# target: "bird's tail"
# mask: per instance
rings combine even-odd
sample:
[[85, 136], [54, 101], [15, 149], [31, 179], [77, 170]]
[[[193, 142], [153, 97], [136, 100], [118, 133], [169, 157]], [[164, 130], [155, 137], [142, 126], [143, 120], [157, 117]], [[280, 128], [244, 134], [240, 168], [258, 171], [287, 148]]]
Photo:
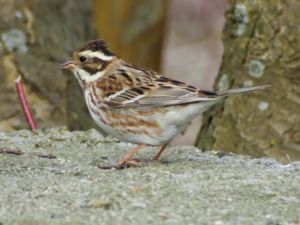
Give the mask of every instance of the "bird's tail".
[[233, 89], [228, 90], [220, 92], [217, 93], [217, 96], [225, 96], [223, 97], [227, 96], [237, 94], [250, 92], [259, 90], [263, 90], [271, 86], [272, 85], [263, 85], [261, 86], [249, 87]]

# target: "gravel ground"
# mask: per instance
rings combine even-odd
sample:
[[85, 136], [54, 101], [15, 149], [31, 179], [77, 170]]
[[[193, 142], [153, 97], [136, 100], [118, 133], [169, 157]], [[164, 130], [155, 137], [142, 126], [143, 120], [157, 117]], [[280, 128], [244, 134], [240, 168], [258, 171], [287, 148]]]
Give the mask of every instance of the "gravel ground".
[[[168, 148], [162, 158], [162, 163], [154, 163], [141, 168], [132, 168], [121, 170], [101, 170], [96, 166], [103, 165], [108, 165], [114, 162], [134, 145], [119, 143], [111, 138], [104, 138], [93, 129], [86, 132], [69, 132], [62, 128], [33, 132], [23, 131], [11, 133], [0, 133], [0, 224], [109, 224], [205, 224], [209, 225], [236, 224], [251, 225], [300, 224], [300, 162], [295, 162], [288, 165], [283, 165], [274, 160], [266, 158], [255, 159], [245, 156], [238, 156], [229, 154], [205, 152], [190, 146], [174, 147]], [[140, 159], [150, 159], [155, 153], [156, 149], [148, 147], [137, 156]]]

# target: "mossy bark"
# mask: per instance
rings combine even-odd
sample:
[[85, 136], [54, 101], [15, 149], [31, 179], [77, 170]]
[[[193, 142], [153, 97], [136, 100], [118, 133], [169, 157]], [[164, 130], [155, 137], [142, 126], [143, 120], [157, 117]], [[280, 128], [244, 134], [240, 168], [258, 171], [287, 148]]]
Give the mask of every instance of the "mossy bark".
[[251, 94], [230, 97], [206, 113], [204, 117], [204, 124], [198, 136], [196, 145], [203, 149], [212, 150], [219, 149], [258, 156], [268, 155], [284, 162], [300, 159], [300, 48], [300, 40], [299, 29], [300, 19], [299, 15], [300, 5], [299, 0], [280, 0], [270, 1], [260, 0], [254, 1], [230, 0], [226, 13], [226, 22], [223, 35], [224, 49], [223, 62], [215, 85], [216, 89], [225, 89], [235, 87], [269, 84], [273, 86], [267, 90]]

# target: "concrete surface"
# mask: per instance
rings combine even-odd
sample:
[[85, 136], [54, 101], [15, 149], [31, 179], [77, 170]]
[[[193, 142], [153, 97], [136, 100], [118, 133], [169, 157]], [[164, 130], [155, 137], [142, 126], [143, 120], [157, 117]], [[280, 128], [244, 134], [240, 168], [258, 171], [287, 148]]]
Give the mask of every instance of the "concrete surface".
[[[0, 133], [0, 225], [13, 224], [122, 224], [205, 224], [209, 225], [236, 224], [262, 225], [281, 224], [300, 224], [300, 162], [294, 162], [288, 165], [283, 165], [271, 159], [251, 159], [251, 157], [209, 152], [205, 153], [191, 146], [168, 148], [162, 158], [162, 163], [156, 163], [140, 168], [131, 168], [119, 171], [115, 170], [101, 170], [96, 166], [112, 164], [134, 145], [119, 143], [111, 138], [104, 138], [94, 130], [83, 132], [69, 132], [61, 128], [35, 132], [23, 131], [11, 133]], [[149, 147], [136, 156], [140, 159], [150, 159], [156, 150]]]

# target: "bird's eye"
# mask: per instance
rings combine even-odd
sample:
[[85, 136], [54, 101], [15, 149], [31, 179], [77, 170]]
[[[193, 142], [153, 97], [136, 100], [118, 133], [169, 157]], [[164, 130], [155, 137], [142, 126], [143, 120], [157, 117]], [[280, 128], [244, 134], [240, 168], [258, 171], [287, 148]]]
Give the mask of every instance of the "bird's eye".
[[88, 58], [84, 56], [80, 56], [79, 59], [81, 63], [82, 61], [82, 63], [86, 61], [87, 59]]

